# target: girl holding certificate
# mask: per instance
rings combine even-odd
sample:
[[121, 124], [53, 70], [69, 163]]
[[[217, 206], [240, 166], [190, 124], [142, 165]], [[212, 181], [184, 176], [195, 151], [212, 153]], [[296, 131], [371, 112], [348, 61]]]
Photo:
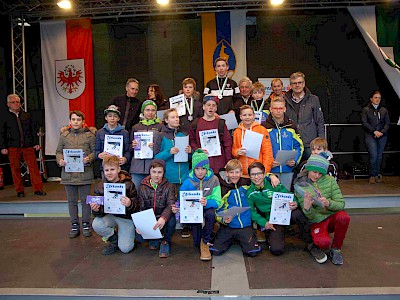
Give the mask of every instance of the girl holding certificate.
[[[70, 126], [62, 128], [56, 152], [56, 160], [59, 166], [62, 167], [61, 174], [61, 182], [65, 187], [67, 196], [71, 227], [69, 234], [69, 238], [75, 238], [79, 236], [80, 232], [80, 228], [78, 212], [78, 198], [81, 198], [83, 230], [83, 234], [86, 238], [91, 236], [90, 222], [91, 212], [90, 206], [85, 201], [91, 190], [91, 182], [94, 178], [93, 171], [93, 164], [95, 157], [95, 138], [96, 128], [84, 126], [84, 114], [80, 111], [75, 110], [71, 112], [69, 116], [70, 120]], [[67, 159], [64, 155], [64, 149], [81, 149], [83, 153], [81, 162], [83, 172], [68, 172]], [[80, 160], [80, 157], [75, 160]]]
[[[272, 200], [274, 192], [285, 193], [289, 193], [281, 183], [275, 187], [272, 186], [265, 176], [265, 167], [259, 162], [254, 162], [249, 166], [248, 171], [250, 178], [252, 182], [246, 193], [251, 212], [252, 218], [263, 231], [266, 234], [269, 245], [269, 249], [273, 255], [281, 255], [284, 251], [285, 226], [283, 225], [272, 224], [270, 221], [270, 216], [272, 205]], [[297, 199], [294, 196], [294, 201], [289, 202], [289, 206], [291, 213], [290, 222], [298, 225], [302, 238], [307, 244], [307, 249], [318, 263], [324, 263], [327, 259], [327, 255], [314, 245], [310, 230], [310, 225], [303, 213], [298, 207]]]

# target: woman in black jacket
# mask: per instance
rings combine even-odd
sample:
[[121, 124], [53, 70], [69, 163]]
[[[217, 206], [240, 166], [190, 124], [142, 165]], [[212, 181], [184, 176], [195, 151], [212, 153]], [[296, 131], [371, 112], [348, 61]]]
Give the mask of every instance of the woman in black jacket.
[[382, 182], [381, 165], [383, 153], [387, 140], [387, 133], [390, 125], [390, 121], [388, 111], [386, 108], [380, 105], [381, 99], [381, 92], [377, 90], [372, 92], [370, 99], [370, 102], [367, 106], [363, 108], [362, 115], [362, 125], [365, 132], [365, 143], [370, 156], [370, 168], [369, 172], [370, 174], [369, 183], [373, 184]]

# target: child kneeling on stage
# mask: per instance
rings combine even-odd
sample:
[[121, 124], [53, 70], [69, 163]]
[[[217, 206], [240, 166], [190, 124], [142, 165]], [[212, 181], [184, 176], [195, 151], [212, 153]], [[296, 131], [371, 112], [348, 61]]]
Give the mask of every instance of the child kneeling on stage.
[[236, 239], [239, 244], [244, 254], [251, 257], [255, 256], [261, 251], [261, 247], [258, 245], [256, 235], [252, 226], [251, 213], [250, 209], [232, 217], [232, 216], [219, 217], [218, 213], [223, 212], [232, 207], [249, 207], [246, 193], [248, 186], [242, 185], [245, 180], [242, 176], [242, 166], [239, 160], [233, 159], [228, 162], [225, 167], [226, 171], [226, 177], [221, 175], [224, 172], [220, 172], [220, 177], [219, 178], [221, 186], [231, 189], [223, 195], [221, 207], [217, 211], [217, 221], [222, 224], [216, 234], [214, 242], [210, 249], [213, 255], [220, 255], [227, 251]]
[[175, 203], [176, 199], [175, 187], [164, 177], [166, 166], [164, 161], [160, 159], [154, 159], [150, 164], [150, 175], [144, 178], [138, 192], [138, 196], [140, 204], [140, 209], [141, 211], [149, 209], [153, 209], [157, 220], [153, 227], [154, 231], [158, 228], [163, 231], [164, 237], [162, 240], [157, 239], [149, 241], [149, 248], [156, 251], [159, 247], [159, 257], [164, 258], [170, 256], [170, 246], [172, 237], [175, 231], [176, 221], [175, 215], [172, 212], [172, 207]]
[[[114, 214], [104, 213], [104, 205], [92, 203], [90, 205], [95, 218], [92, 223], [92, 227], [96, 233], [103, 237], [103, 240], [108, 240], [108, 244], [102, 251], [102, 255], [109, 255], [115, 253], [119, 248], [121, 252], [126, 253], [130, 252], [134, 248], [135, 228], [131, 216], [132, 213], [139, 211], [139, 204], [135, 187], [128, 172], [121, 170], [120, 163], [120, 159], [116, 156], [108, 156], [103, 159], [104, 182], [109, 183], [124, 183], [126, 186], [126, 196], [121, 196], [121, 202], [125, 207], [125, 214]], [[99, 196], [104, 196], [104, 189], [103, 182], [100, 182], [95, 186], [94, 195]], [[117, 227], [118, 232], [114, 231]]]
[[[345, 202], [340, 189], [334, 177], [327, 175], [327, 170], [329, 165], [329, 161], [320, 155], [311, 155], [308, 160], [305, 166], [305, 171], [299, 174], [293, 183], [307, 182], [313, 185], [319, 193], [318, 198], [313, 200], [310, 193], [304, 193], [304, 197], [297, 194], [300, 205], [305, 215], [311, 223], [311, 234], [315, 245], [319, 248], [324, 250], [330, 248], [330, 254], [333, 265], [343, 265], [343, 258], [341, 252], [342, 245], [346, 235], [350, 220], [349, 216], [344, 210]], [[332, 244], [329, 233], [334, 233]], [[318, 200], [320, 205], [316, 204]]]

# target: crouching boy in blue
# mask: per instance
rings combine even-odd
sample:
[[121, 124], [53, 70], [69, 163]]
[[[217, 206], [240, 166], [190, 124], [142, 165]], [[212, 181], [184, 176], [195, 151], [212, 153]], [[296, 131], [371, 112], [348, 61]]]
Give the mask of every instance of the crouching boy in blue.
[[[229, 216], [222, 218], [217, 215], [217, 220], [222, 224], [216, 234], [214, 242], [210, 249], [213, 255], [220, 255], [227, 251], [234, 241], [235, 240], [238, 242], [244, 254], [251, 256], [255, 256], [261, 251], [261, 247], [258, 245], [256, 235], [254, 229], [252, 228], [251, 211], [248, 210], [233, 217]], [[229, 188], [222, 198], [222, 203], [217, 213], [222, 212], [233, 207], [249, 207], [246, 195], [246, 193], [248, 186], [242, 185], [247, 178], [241, 178], [242, 174], [242, 166], [239, 160], [233, 159], [228, 162], [226, 166], [226, 172], [220, 172], [219, 180], [220, 180], [221, 187]], [[249, 179], [247, 184], [250, 185]]]
[[[134, 248], [135, 228], [131, 218], [131, 214], [139, 210], [139, 203], [137, 197], [137, 193], [134, 185], [131, 181], [130, 175], [125, 171], [121, 171], [120, 160], [117, 156], [108, 156], [103, 159], [104, 182], [113, 183], [124, 183], [126, 186], [126, 196], [121, 197], [121, 203], [126, 207], [125, 214], [110, 214], [104, 213], [104, 206], [99, 204], [91, 203], [90, 206], [95, 217], [92, 223], [92, 227], [96, 233], [103, 237], [104, 240], [108, 240], [108, 244], [102, 251], [103, 255], [109, 255], [114, 253], [119, 249], [124, 253], [128, 253]], [[99, 196], [104, 196], [104, 189], [103, 182], [99, 182], [95, 187], [94, 191], [94, 195]], [[114, 230], [118, 228], [118, 233]]]
[[211, 254], [209, 249], [211, 237], [215, 220], [215, 211], [221, 204], [221, 191], [219, 181], [210, 167], [208, 156], [201, 149], [197, 149], [192, 156], [192, 163], [193, 169], [189, 172], [189, 176], [183, 183], [179, 191], [188, 191], [203, 190], [203, 197], [199, 201], [204, 208], [204, 216], [205, 224], [202, 229], [202, 224], [191, 224], [194, 243], [194, 247], [200, 247], [200, 259], [206, 261], [211, 260]]
[[141, 211], [153, 208], [157, 221], [153, 227], [154, 231], [158, 228], [163, 231], [164, 237], [161, 241], [161, 245], [160, 245], [160, 240], [149, 240], [149, 248], [152, 250], [156, 250], [160, 246], [159, 257], [164, 258], [169, 256], [170, 250], [171, 240], [175, 230], [176, 223], [176, 219], [172, 212], [172, 207], [175, 203], [176, 199], [175, 187], [170, 183], [167, 180], [164, 176], [166, 166], [164, 161], [160, 159], [154, 159], [150, 164], [150, 175], [144, 178], [140, 187], [138, 195]]

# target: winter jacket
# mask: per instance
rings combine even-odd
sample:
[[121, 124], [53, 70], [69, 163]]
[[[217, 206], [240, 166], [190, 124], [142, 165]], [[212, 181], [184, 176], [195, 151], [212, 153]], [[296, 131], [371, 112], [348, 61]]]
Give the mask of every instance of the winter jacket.
[[130, 131], [131, 127], [135, 124], [139, 122], [139, 118], [142, 102], [138, 99], [129, 97], [126, 95], [115, 96], [111, 101], [111, 105], [112, 103], [118, 107], [121, 114], [121, 118], [120, 122], [122, 123], [124, 120], [125, 113], [126, 109], [127, 101], [130, 101], [130, 107], [128, 113], [127, 121], [125, 126], [126, 130]]
[[[217, 112], [220, 115], [228, 113], [229, 111], [233, 109], [233, 101], [235, 94], [239, 94], [239, 89], [236, 82], [232, 79], [228, 78], [226, 86], [223, 92], [223, 98], [219, 100]], [[204, 95], [210, 94], [215, 96], [219, 96], [219, 88], [222, 89], [225, 78], [219, 78], [219, 86], [215, 77], [207, 83], [204, 91]]]
[[362, 115], [361, 114], [362, 124], [363, 128], [366, 135], [374, 136], [374, 131], [378, 131], [386, 135], [388, 131], [390, 124], [390, 120], [388, 110], [384, 107], [380, 105], [375, 109], [371, 102], [367, 106], [363, 108]]
[[[270, 114], [266, 121], [262, 125], [268, 130], [272, 147], [274, 159], [275, 159], [278, 151], [281, 150], [292, 150], [297, 152], [295, 159], [296, 165], [300, 162], [304, 149], [303, 143], [297, 131], [297, 125], [285, 115], [282, 123], [278, 125]], [[281, 165], [271, 169], [271, 173], [287, 173], [293, 171], [293, 167], [286, 165]]]
[[304, 198], [296, 192], [296, 195], [298, 198], [299, 203], [305, 215], [311, 223], [318, 223], [323, 221], [332, 215], [339, 211], [343, 210], [345, 206], [345, 202], [343, 196], [339, 187], [336, 181], [333, 177], [328, 175], [324, 175], [318, 179], [316, 183], [312, 183], [307, 177], [307, 172], [303, 172], [295, 179], [294, 184], [301, 182], [308, 182], [313, 185], [319, 190], [320, 194], [328, 200], [331, 204], [326, 208], [325, 208], [314, 203], [308, 212], [304, 207]]
[[273, 155], [272, 148], [269, 135], [267, 130], [257, 122], [253, 122], [250, 130], [259, 133], [263, 135], [263, 137], [258, 159], [251, 158], [245, 155], [238, 155], [238, 151], [242, 146], [244, 137], [247, 131], [242, 123], [240, 123], [238, 128], [236, 128], [233, 134], [233, 139], [232, 156], [240, 161], [242, 165], [244, 175], [248, 175], [248, 168], [250, 164], [256, 161], [261, 162], [264, 166], [267, 173], [270, 172], [273, 162]]
[[163, 126], [161, 133], [158, 135], [153, 147], [154, 153], [154, 157], [165, 161], [166, 165], [166, 169], [165, 176], [170, 183], [181, 184], [187, 178], [189, 171], [189, 162], [174, 162], [174, 155], [170, 153], [170, 149], [174, 147], [174, 141], [175, 137], [182, 137], [187, 135], [182, 132], [178, 130]]
[[216, 177], [210, 168], [207, 172], [205, 177], [201, 181], [196, 177], [193, 170], [190, 171], [187, 179], [183, 183], [179, 191], [190, 191], [203, 190], [203, 197], [205, 197], [207, 201], [207, 205], [204, 207], [205, 209], [212, 208], [216, 209], [220, 206], [222, 202], [221, 197], [221, 190], [218, 178]]
[[[115, 216], [120, 217], [126, 219], [131, 219], [131, 214], [139, 211], [140, 205], [137, 197], [137, 193], [136, 189], [134, 185], [131, 181], [130, 175], [125, 171], [120, 171], [119, 175], [119, 179], [116, 183], [124, 183], [126, 186], [126, 195], [131, 201], [131, 205], [125, 208], [125, 215], [119, 214], [114, 214]], [[104, 196], [104, 187], [103, 183], [112, 183], [106, 180], [102, 182], [97, 183], [94, 189], [94, 196]], [[93, 212], [94, 217], [101, 217], [105, 215], [104, 211], [104, 207], [102, 204], [98, 212]]]
[[7, 109], [2, 115], [0, 122], [1, 125], [0, 130], [0, 150], [12, 147], [19, 148], [25, 148], [32, 147], [39, 144], [38, 137], [33, 124], [32, 118], [30, 114], [21, 109], [19, 110], [18, 118], [21, 123], [24, 140], [21, 146], [21, 137], [18, 125], [17, 119], [17, 115]]
[[93, 171], [93, 163], [95, 159], [94, 147], [95, 145], [95, 137], [96, 129], [92, 127], [90, 128], [85, 127], [77, 130], [72, 129], [66, 126], [61, 129], [61, 134], [59, 140], [58, 146], [56, 150], [56, 159], [57, 163], [62, 159], [64, 159], [63, 153], [63, 149], [82, 149], [85, 155], [90, 159], [89, 163], [84, 165], [84, 172], [65, 172], [65, 167], [62, 167], [61, 174], [61, 184], [72, 185], [82, 185], [91, 184], [92, 179], [94, 178]]
[[305, 87], [304, 91], [305, 93], [304, 98], [300, 102], [300, 108], [298, 114], [296, 113], [293, 102], [292, 97], [292, 91], [285, 92], [284, 98], [286, 102], [286, 115], [297, 124], [299, 132], [305, 148], [309, 148], [310, 142], [317, 137], [325, 138], [324, 117], [321, 108], [320, 102], [318, 96], [311, 94], [310, 90]]
[[[151, 164], [152, 159], [135, 159], [134, 156], [134, 149], [131, 148], [131, 161], [129, 173], [134, 174], [149, 174], [150, 162]], [[161, 123], [157, 123], [145, 125], [147, 124], [143, 122], [139, 122], [133, 126], [131, 131], [130, 134], [130, 141], [132, 142], [134, 138], [134, 133], [137, 132], [153, 132], [154, 136], [153, 137], [153, 141], [155, 141], [156, 136], [158, 132], [160, 132], [163, 126]]]
[[166, 222], [170, 219], [173, 214], [172, 211], [172, 205], [174, 205], [177, 199], [175, 191], [175, 187], [164, 178], [163, 178], [162, 182], [158, 185], [156, 189], [151, 185], [150, 180], [150, 175], [142, 180], [142, 183], [139, 189], [138, 197], [140, 204], [140, 209], [141, 211], [152, 208], [154, 212], [157, 219], [160, 217], [164, 218]]
[[[230, 190], [235, 189], [235, 185], [229, 182], [229, 180], [225, 169], [221, 169], [219, 173], [219, 174], [216, 175], [219, 180], [221, 188], [221, 195], [223, 196], [229, 192]], [[239, 187], [242, 186], [249, 186], [251, 185], [251, 181], [250, 179], [245, 177], [241, 177], [236, 185]]]
[[[130, 144], [131, 145], [128, 131], [122, 126], [119, 123], [117, 126], [114, 130], [110, 130], [107, 123], [101, 129], [97, 131], [96, 135], [95, 144], [95, 156], [97, 160], [102, 160], [97, 156], [104, 151], [105, 135], [122, 135], [123, 137], [123, 157], [125, 157], [127, 161], [124, 165], [120, 166], [124, 169], [129, 165], [131, 156], [130, 149]], [[103, 169], [102, 164], [101, 164], [100, 168]]]
[[[213, 169], [214, 173], [218, 173], [221, 168], [224, 168], [227, 162], [232, 159], [232, 139], [225, 124], [223, 133], [219, 132], [219, 136], [221, 147], [221, 155], [217, 156], [209, 157], [210, 163], [211, 168]], [[191, 125], [190, 132], [190, 145], [193, 151], [201, 147], [199, 132], [204, 130], [219, 129], [219, 118], [215, 118], [215, 119], [211, 121], [206, 121], [203, 117], [198, 119], [197, 123], [196, 132]]]
[[[230, 188], [227, 192], [223, 194], [221, 206], [218, 209], [217, 213], [228, 209], [235, 206], [240, 207], [249, 207], [248, 201], [246, 195], [247, 190], [250, 185], [241, 185], [245, 182], [250, 183], [248, 179], [244, 178], [240, 178], [239, 183], [235, 184], [229, 182], [227, 177], [225, 171], [220, 172], [220, 176], [218, 176], [221, 186], [230, 187]], [[246, 227], [251, 226], [252, 222], [251, 217], [251, 211], [247, 210], [234, 217], [232, 221], [228, 225], [229, 227], [234, 228], [242, 228]], [[223, 223], [223, 218], [218, 216], [216, 218], [218, 222]]]
[[[248, 189], [246, 194], [250, 208], [253, 221], [263, 228], [264, 228], [267, 222], [269, 222], [273, 194], [274, 192], [289, 193], [287, 189], [281, 184], [273, 188], [266, 177], [264, 180], [264, 187], [261, 189], [257, 187], [252, 183]], [[296, 197], [294, 197], [294, 201], [298, 202], [297, 201]]]

